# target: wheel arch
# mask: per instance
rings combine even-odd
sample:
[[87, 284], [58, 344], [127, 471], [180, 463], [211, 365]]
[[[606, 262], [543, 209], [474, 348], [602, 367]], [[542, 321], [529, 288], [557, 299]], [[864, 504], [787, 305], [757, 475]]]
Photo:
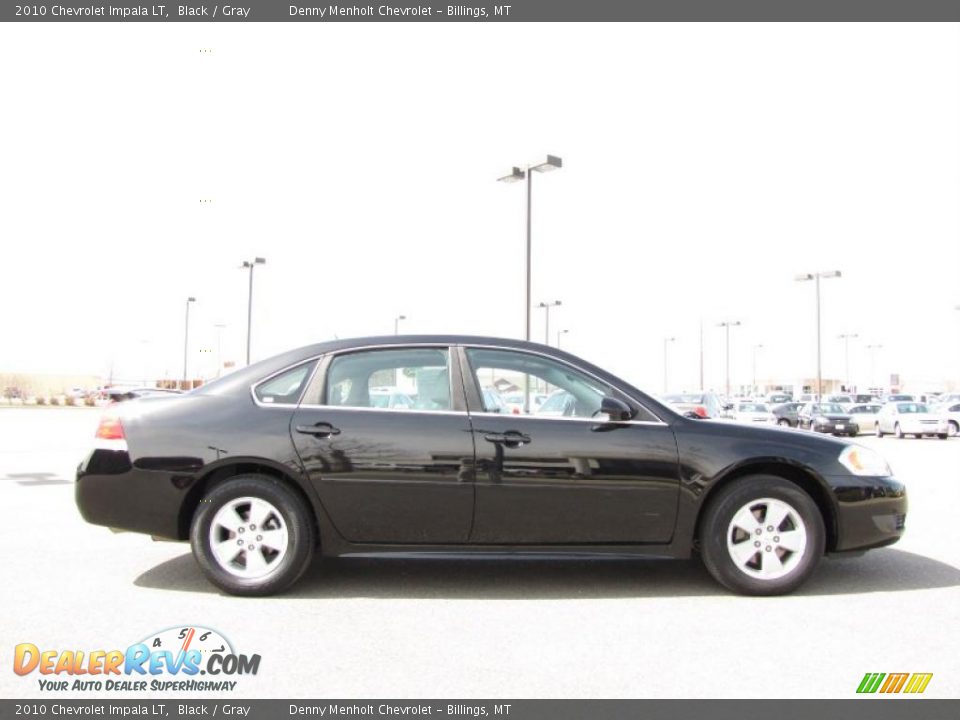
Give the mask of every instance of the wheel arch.
[[194, 481], [187, 493], [179, 511], [177, 526], [178, 540], [189, 540], [190, 527], [201, 500], [213, 488], [234, 478], [243, 475], [258, 474], [277, 479], [300, 498], [310, 510], [318, 545], [321, 543], [321, 530], [317, 501], [308, 494], [295, 474], [281, 464], [264, 459], [252, 457], [248, 458], [235, 458], [207, 469]]
[[719, 491], [745, 477], [757, 475], [770, 475], [782, 478], [796, 485], [812, 498], [822, 516], [826, 533], [825, 548], [828, 553], [836, 548], [838, 533], [837, 511], [826, 483], [808, 468], [781, 460], [771, 459], [752, 461], [732, 468], [711, 484], [699, 505], [695, 525], [695, 541], [699, 544], [701, 528], [708, 507]]

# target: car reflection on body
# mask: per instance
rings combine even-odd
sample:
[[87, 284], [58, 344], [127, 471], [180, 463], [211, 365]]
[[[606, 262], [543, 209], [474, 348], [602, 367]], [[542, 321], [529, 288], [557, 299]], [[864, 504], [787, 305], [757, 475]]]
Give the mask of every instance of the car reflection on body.
[[859, 428], [848, 413], [840, 405], [833, 403], [807, 403], [798, 412], [799, 427], [809, 429], [817, 432], [841, 435], [856, 436], [859, 432]]
[[945, 416], [930, 412], [925, 404], [913, 402], [893, 402], [885, 404], [875, 416], [875, 433], [879, 438], [886, 434], [892, 434], [899, 438], [903, 438], [907, 435], [914, 435], [917, 439], [926, 436], [935, 436], [946, 440], [949, 436], [949, 422]]
[[[316, 552], [325, 557], [603, 558], [700, 556], [714, 578], [736, 592], [761, 595], [786, 594], [808, 578], [824, 553], [857, 552], [894, 543], [904, 533], [907, 493], [878, 452], [821, 435], [687, 417], [606, 371], [557, 348], [515, 340], [453, 336], [389, 336], [315, 344], [259, 362], [176, 398], [145, 398], [113, 407], [100, 421], [93, 449], [77, 469], [76, 502], [89, 523], [189, 542], [201, 570], [216, 587], [237, 595], [265, 595], [285, 590], [307, 571]], [[481, 390], [491, 377], [495, 383], [552, 388], [575, 399], [566, 415], [501, 413]], [[415, 407], [378, 407], [376, 398], [385, 379], [400, 378]]]
[[663, 401], [682, 413], [692, 413], [702, 418], [720, 418], [724, 413], [723, 404], [717, 394], [710, 392], [696, 392], [692, 393], [670, 394], [663, 396]]

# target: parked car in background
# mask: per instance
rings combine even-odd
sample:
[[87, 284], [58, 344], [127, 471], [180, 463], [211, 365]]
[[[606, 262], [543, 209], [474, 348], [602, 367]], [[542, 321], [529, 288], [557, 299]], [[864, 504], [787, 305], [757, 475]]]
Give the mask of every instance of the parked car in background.
[[718, 395], [710, 392], [695, 392], [693, 393], [670, 394], [663, 396], [662, 400], [675, 408], [679, 413], [691, 412], [702, 418], [719, 418], [724, 414], [723, 405]]
[[370, 389], [370, 395], [371, 407], [411, 409], [416, 406], [415, 400], [408, 395], [399, 391], [395, 388], [385, 387], [375, 387]]
[[834, 394], [826, 396], [825, 400], [826, 403], [832, 403], [840, 405], [844, 407], [853, 404], [854, 401], [850, 395], [842, 394]]
[[481, 392], [483, 397], [485, 407], [488, 412], [492, 412], [500, 414], [506, 414], [508, 410], [500, 394], [497, 390], [490, 388], [483, 388]]
[[907, 435], [913, 435], [918, 439], [924, 436], [935, 436], [946, 440], [949, 436], [949, 425], [946, 417], [931, 412], [925, 404], [914, 402], [891, 402], [884, 405], [875, 417], [875, 433], [878, 438], [886, 434], [892, 434], [901, 439]]
[[848, 407], [847, 410], [853, 421], [858, 425], [860, 433], [869, 433], [874, 431], [875, 425], [875, 417], [882, 407], [881, 403], [865, 403], [863, 404], [855, 404]]
[[761, 423], [771, 425], [777, 425], [777, 418], [770, 410], [768, 404], [757, 402], [737, 402], [731, 412], [730, 416], [735, 422], [750, 423]]
[[850, 395], [851, 401], [853, 405], [872, 404], [880, 404], [878, 396], [866, 393], [856, 393]]
[[794, 402], [788, 402], [772, 406], [771, 411], [777, 419], [777, 424], [781, 426], [790, 427], [797, 427], [799, 423], [798, 412], [804, 403]]
[[916, 402], [915, 396], [908, 394], [893, 394], [885, 396], [884, 400], [885, 403], [898, 402]]
[[534, 412], [534, 415], [548, 417], [571, 417], [579, 415], [578, 408], [578, 402], [575, 396], [568, 392], [563, 390], [557, 390], [548, 397]]
[[948, 424], [947, 431], [949, 436], [953, 437], [960, 434], [960, 401], [955, 401], [942, 404], [937, 408], [936, 412], [941, 415], [946, 419]]
[[841, 435], [856, 436], [859, 432], [859, 428], [848, 413], [837, 403], [806, 403], [799, 411], [798, 415], [800, 427], [818, 432]]
[[[826, 553], [859, 552], [896, 543], [904, 531], [908, 494], [880, 454], [868, 448], [812, 434], [687, 418], [605, 370], [555, 348], [517, 340], [455, 336], [390, 336], [319, 343], [255, 363], [176, 398], [147, 398], [117, 406], [102, 418], [90, 452], [78, 466], [74, 494], [82, 517], [91, 523], [190, 543], [199, 568], [216, 587], [239, 596], [282, 592], [313, 567], [313, 556], [517, 558], [700, 557], [717, 582], [739, 593], [779, 595], [800, 587]], [[575, 397], [574, 416], [493, 414], [485, 406], [480, 384], [494, 368], [524, 375]], [[374, 378], [401, 374], [410, 379], [417, 409], [384, 409], [371, 406]]]
[[785, 393], [771, 393], [766, 396], [765, 401], [768, 405], [774, 406], [792, 402], [793, 399], [791, 394]]

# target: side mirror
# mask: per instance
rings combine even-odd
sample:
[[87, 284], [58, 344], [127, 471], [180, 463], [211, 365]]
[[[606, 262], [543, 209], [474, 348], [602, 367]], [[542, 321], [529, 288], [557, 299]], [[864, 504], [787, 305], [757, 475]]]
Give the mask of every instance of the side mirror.
[[616, 398], [608, 396], [604, 396], [601, 401], [601, 405], [599, 411], [600, 414], [605, 414], [609, 420], [613, 422], [630, 420], [633, 415], [631, 408], [624, 402]]

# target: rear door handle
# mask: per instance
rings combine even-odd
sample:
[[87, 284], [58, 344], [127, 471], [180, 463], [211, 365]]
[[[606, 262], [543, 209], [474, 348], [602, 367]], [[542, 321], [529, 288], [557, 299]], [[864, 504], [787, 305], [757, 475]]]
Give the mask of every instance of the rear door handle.
[[319, 438], [327, 438], [341, 433], [341, 430], [326, 422], [320, 422], [313, 425], [299, 425], [295, 427], [297, 432], [304, 434], [312, 435]]
[[529, 436], [516, 431], [508, 431], [503, 433], [486, 433], [484, 436], [485, 440], [497, 444], [501, 444], [507, 447], [514, 448], [519, 447], [531, 443], [531, 439]]

